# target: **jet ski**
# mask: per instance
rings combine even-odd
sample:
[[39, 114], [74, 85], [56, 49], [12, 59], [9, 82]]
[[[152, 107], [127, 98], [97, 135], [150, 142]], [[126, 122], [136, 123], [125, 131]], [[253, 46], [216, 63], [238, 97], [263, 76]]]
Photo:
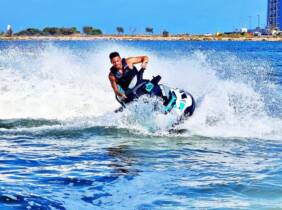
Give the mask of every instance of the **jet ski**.
[[115, 112], [123, 111], [126, 106], [132, 102], [137, 100], [142, 96], [147, 95], [145, 96], [156, 97], [162, 101], [164, 112], [165, 113], [173, 112], [177, 114], [179, 121], [183, 120], [191, 116], [194, 112], [196, 103], [192, 95], [187, 91], [176, 88], [172, 88], [166, 85], [160, 84], [161, 76], [157, 75], [150, 80], [144, 79], [143, 78], [144, 69], [140, 69], [137, 74], [132, 80], [129, 85], [128, 89], [125, 91], [118, 85], [119, 90], [127, 96], [127, 98], [123, 99], [116, 95], [116, 99], [122, 106], [117, 110]]

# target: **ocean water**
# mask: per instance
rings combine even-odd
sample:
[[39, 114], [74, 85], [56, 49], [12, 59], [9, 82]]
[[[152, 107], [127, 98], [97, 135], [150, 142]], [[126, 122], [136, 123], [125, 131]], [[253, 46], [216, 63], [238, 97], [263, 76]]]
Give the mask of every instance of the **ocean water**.
[[[147, 210], [156, 209], [182, 210], [189, 209], [282, 209], [282, 43], [260, 42], [212, 42], [150, 41], [0, 41], [0, 209], [38, 209], [42, 210], [113, 209]], [[110, 66], [108, 54], [113, 51], [119, 51], [123, 57], [142, 55], [149, 55], [150, 61], [144, 77], [149, 78], [160, 73], [162, 83], [187, 90], [195, 97], [197, 105], [194, 115], [183, 123], [173, 128], [176, 118], [173, 114], [164, 115], [159, 112], [154, 112], [154, 103], [134, 102], [122, 113], [113, 113], [119, 106], [115, 99], [107, 77]]]

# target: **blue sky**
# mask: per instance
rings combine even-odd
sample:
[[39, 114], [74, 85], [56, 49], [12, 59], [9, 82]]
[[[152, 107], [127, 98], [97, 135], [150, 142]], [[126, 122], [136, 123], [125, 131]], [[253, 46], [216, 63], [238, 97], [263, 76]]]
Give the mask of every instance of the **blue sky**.
[[89, 25], [99, 28], [106, 34], [116, 33], [116, 26], [122, 26], [128, 32], [133, 29], [136, 29], [136, 33], [144, 33], [144, 27], [153, 27], [155, 33], [160, 33], [165, 29], [172, 33], [191, 33], [191, 34], [215, 32], [220, 31], [233, 31], [234, 29], [252, 25], [253, 27], [257, 26], [259, 13], [261, 26], [264, 27], [266, 23], [267, 0], [144, 0], [140, 1], [132, 0], [0, 0], [0, 30], [4, 32], [7, 24], [11, 24], [15, 32], [29, 27], [33, 27], [42, 29], [47, 26], [66, 27], [74, 26], [81, 30], [82, 26]]

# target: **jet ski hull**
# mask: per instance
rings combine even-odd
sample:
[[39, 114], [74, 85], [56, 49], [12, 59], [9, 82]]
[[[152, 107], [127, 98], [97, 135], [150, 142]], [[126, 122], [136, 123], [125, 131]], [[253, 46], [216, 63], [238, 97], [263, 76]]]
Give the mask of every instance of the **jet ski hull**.
[[135, 84], [130, 84], [128, 90], [124, 92], [127, 97], [128, 98], [123, 100], [117, 96], [116, 97], [117, 101], [123, 106], [115, 111], [122, 111], [130, 103], [145, 95], [150, 96], [158, 97], [163, 103], [165, 113], [174, 112], [179, 116], [179, 120], [185, 119], [193, 114], [195, 109], [196, 105], [195, 101], [193, 97], [189, 92], [176, 88], [172, 88], [168, 86], [158, 83], [162, 79], [159, 75], [155, 77], [151, 80], [147, 80], [143, 79], [143, 72], [141, 69], [133, 82]]

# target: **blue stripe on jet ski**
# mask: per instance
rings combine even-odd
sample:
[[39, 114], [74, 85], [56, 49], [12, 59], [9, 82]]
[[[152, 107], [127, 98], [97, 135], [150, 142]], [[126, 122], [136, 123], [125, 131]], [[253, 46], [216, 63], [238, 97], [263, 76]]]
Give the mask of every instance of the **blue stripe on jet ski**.
[[176, 101], [176, 98], [173, 94], [171, 99], [172, 100], [170, 100], [168, 105], [165, 107], [165, 111], [168, 112], [171, 108], [172, 104]]

